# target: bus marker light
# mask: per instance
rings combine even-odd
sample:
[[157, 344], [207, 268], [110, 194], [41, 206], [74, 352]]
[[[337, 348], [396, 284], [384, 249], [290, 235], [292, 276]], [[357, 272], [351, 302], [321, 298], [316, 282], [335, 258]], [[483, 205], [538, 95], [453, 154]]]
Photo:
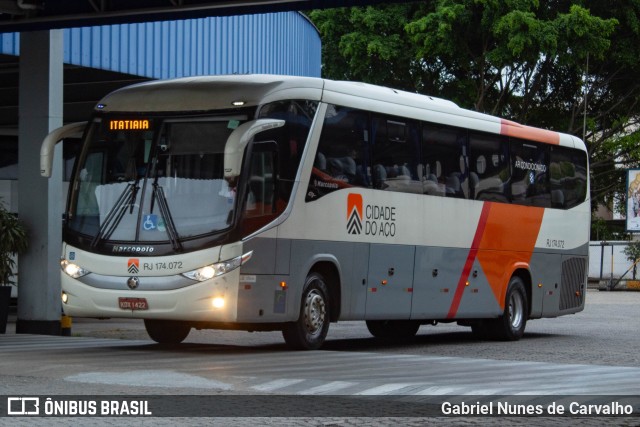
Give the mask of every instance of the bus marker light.
[[542, 288], [543, 286], [542, 282], [541, 284], [540, 282], [538, 285], [539, 288]]
[[469, 286], [470, 284], [469, 280], [468, 282], [467, 280], [465, 283], [465, 286]]
[[387, 285], [388, 281], [386, 280], [382, 280], [381, 283], [383, 285]]
[[223, 297], [216, 297], [212, 299], [212, 306], [215, 308], [223, 308], [225, 304], [225, 301]]
[[63, 291], [61, 295], [61, 299], [64, 304], [67, 304], [68, 300], [68, 294], [65, 294], [67, 293]]
[[280, 282], [280, 287], [283, 289], [287, 289], [287, 283], [285, 281], [281, 281], [283, 282]]

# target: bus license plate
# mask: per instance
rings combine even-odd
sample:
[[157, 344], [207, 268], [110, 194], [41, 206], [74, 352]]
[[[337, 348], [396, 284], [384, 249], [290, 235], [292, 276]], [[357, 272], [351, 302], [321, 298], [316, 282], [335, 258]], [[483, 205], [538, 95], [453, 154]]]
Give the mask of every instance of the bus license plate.
[[120, 297], [118, 300], [120, 309], [129, 310], [148, 310], [148, 304], [146, 298], [128, 298]]

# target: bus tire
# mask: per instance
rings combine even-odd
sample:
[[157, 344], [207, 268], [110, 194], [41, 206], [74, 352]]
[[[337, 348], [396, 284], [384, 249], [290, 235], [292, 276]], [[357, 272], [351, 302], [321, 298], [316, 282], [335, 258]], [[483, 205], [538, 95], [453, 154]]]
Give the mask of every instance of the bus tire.
[[527, 295], [523, 280], [517, 276], [513, 276], [509, 283], [505, 300], [505, 305], [503, 314], [496, 319], [489, 320], [485, 320], [487, 331], [492, 339], [504, 341], [515, 341], [520, 339], [524, 333], [528, 316], [528, 308]]
[[395, 340], [402, 341], [412, 339], [416, 334], [420, 326], [419, 322], [408, 320], [367, 320], [366, 323], [367, 328], [374, 337], [387, 340]]
[[179, 344], [186, 338], [192, 328], [189, 323], [178, 321], [151, 319], [144, 319], [145, 328], [150, 338], [154, 341], [161, 344]]
[[306, 279], [302, 295], [300, 313], [297, 321], [288, 323], [283, 328], [282, 332], [285, 342], [290, 348], [298, 350], [314, 350], [320, 348], [324, 342], [329, 329], [330, 319], [330, 302], [328, 289], [324, 277], [319, 273], [315, 272], [311, 272]]

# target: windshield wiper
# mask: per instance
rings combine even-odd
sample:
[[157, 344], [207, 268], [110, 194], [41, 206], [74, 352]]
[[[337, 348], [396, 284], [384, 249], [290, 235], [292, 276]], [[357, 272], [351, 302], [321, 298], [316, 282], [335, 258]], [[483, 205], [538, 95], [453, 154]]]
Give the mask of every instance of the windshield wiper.
[[139, 188], [138, 183], [138, 179], [134, 182], [127, 185], [116, 201], [114, 205], [108, 213], [103, 224], [99, 228], [98, 232], [91, 242], [91, 246], [94, 247], [103, 239], [107, 239], [111, 236], [126, 213], [127, 207], [131, 206], [131, 214], [133, 211], [133, 205], [136, 199]]
[[182, 251], [182, 246], [179, 240], [177, 230], [169, 209], [166, 197], [163, 188], [158, 184], [156, 180], [153, 184], [153, 198], [156, 199], [162, 217], [164, 221], [168, 236], [175, 251]]

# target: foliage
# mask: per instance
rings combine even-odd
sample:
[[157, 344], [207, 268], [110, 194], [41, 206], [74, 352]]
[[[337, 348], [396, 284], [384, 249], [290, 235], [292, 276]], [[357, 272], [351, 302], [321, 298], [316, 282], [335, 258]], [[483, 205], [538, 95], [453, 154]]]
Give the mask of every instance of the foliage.
[[310, 15], [323, 37], [323, 75], [328, 78], [364, 81], [450, 99], [464, 107], [514, 120], [522, 123], [569, 133], [585, 139], [589, 149], [592, 169], [591, 192], [593, 204], [614, 204], [614, 195], [624, 196], [624, 173], [619, 167], [640, 167], [640, 80], [636, 77], [640, 62], [640, 0], [621, 0], [614, 2], [591, 0], [558, 0], [550, 3], [537, 0], [435, 0], [430, 2], [402, 3], [364, 7], [313, 11]]
[[625, 231], [624, 226], [621, 226], [617, 223], [609, 222], [592, 214], [591, 223], [590, 240], [595, 241], [612, 241], [627, 240], [630, 238], [629, 234]]
[[627, 257], [628, 260], [634, 262], [640, 258], [640, 242], [631, 242], [624, 248], [623, 252]]
[[322, 35], [323, 47], [323, 73], [325, 77], [341, 80], [352, 80], [373, 83], [406, 90], [414, 90], [415, 86], [420, 84], [420, 68], [415, 57], [415, 49], [408, 49], [411, 43], [409, 36], [404, 29], [404, 25], [412, 14], [419, 9], [418, 5], [407, 3], [364, 7], [323, 9], [311, 12], [310, 16]]
[[11, 213], [0, 203], [0, 285], [5, 285], [14, 284], [11, 279], [13, 270], [15, 263], [13, 256], [25, 252], [28, 245], [28, 236], [26, 228], [23, 224], [16, 216]]

